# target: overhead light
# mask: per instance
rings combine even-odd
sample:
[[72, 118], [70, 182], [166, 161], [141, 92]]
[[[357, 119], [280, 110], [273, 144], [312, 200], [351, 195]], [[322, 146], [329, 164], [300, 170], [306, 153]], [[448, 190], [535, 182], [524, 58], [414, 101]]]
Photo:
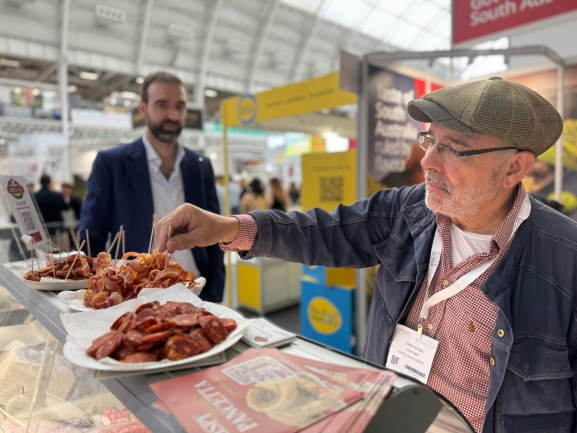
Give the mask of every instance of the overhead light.
[[123, 104], [124, 104], [125, 107], [129, 107], [131, 104], [132, 103], [128, 100], [125, 100]]
[[204, 94], [205, 96], [210, 97], [216, 97], [218, 94], [219, 93], [215, 90], [211, 89], [205, 89]]
[[177, 38], [186, 39], [190, 40], [194, 38], [194, 31], [193, 29], [189, 27], [171, 23], [169, 27], [168, 31], [170, 35]]
[[98, 19], [118, 23], [122, 23], [126, 21], [127, 15], [125, 10], [119, 9], [100, 4], [95, 6], [95, 14]]
[[36, 96], [40, 94], [40, 90], [38, 88], [34, 88], [32, 92], [33, 95]]
[[227, 42], [227, 46], [229, 50], [241, 53], [248, 53], [250, 46], [248, 42], [236, 39], [229, 39]]
[[135, 82], [138, 84], [142, 84], [144, 82], [144, 78], [140, 76], [138, 77], [136, 77]]
[[2, 146], [6, 144], [6, 139], [4, 138], [0, 138], [0, 145]]
[[86, 80], [91, 80], [93, 81], [98, 80], [99, 76], [97, 73], [83, 71], [79, 73], [79, 77]]
[[77, 91], [77, 86], [73, 85], [72, 85], [68, 87], [68, 91], [69, 93], [73, 93]]
[[117, 100], [115, 98], [111, 98], [109, 101], [109, 103], [111, 106], [115, 106], [117, 104]]
[[20, 62], [19, 61], [2, 58], [0, 58], [0, 65], [5, 66], [7, 66], [17, 68], [20, 66]]
[[15, 95], [16, 94], [20, 94], [21, 93], [21, 89], [20, 87], [16, 87], [14, 90]]
[[139, 98], [139, 95], [136, 93], [135, 92], [123, 91], [121, 94], [122, 98], [129, 99], [135, 99]]

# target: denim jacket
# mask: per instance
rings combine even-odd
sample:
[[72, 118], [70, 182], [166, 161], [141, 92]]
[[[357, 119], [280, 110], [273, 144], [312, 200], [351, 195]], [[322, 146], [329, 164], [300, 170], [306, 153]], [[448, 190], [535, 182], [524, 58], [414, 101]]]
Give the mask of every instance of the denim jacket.
[[[561, 433], [577, 431], [575, 412], [577, 401], [575, 370], [577, 361], [577, 223], [531, 198], [532, 209], [530, 216], [519, 228], [507, 256], [494, 271], [483, 286], [482, 291], [499, 309], [497, 323], [492, 343], [492, 356], [496, 362], [491, 371], [483, 432]], [[369, 315], [365, 359], [384, 365], [396, 324], [405, 321], [426, 275], [436, 223], [435, 214], [425, 206], [423, 185], [380, 191], [369, 198], [349, 206], [340, 205], [332, 214], [317, 208], [304, 213], [271, 211], [251, 213], [258, 225], [259, 230], [251, 250], [240, 254], [242, 258], [265, 256], [311, 265], [360, 268], [380, 264]]]

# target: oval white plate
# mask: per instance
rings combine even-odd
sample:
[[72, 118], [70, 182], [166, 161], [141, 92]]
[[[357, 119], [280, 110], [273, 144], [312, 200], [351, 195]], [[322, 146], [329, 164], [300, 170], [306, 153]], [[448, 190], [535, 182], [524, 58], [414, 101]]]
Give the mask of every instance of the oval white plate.
[[31, 287], [37, 290], [56, 291], [77, 290], [82, 289], [86, 289], [88, 285], [87, 279], [81, 280], [72, 280], [68, 281], [50, 278], [41, 278], [41, 282], [31, 281], [23, 279], [24, 282]]

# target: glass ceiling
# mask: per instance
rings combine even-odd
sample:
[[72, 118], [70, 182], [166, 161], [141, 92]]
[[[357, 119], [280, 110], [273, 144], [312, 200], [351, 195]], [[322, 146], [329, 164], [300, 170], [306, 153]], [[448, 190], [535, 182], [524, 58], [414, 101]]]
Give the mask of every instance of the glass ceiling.
[[286, 4], [349, 28], [354, 31], [365, 34], [401, 50], [422, 51], [451, 49], [451, 0], [281, 0]]

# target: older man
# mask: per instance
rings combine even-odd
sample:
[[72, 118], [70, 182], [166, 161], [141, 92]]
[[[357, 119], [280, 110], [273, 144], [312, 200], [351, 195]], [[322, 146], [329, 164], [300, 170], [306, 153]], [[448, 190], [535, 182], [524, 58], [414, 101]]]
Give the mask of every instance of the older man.
[[[314, 265], [349, 267], [380, 265], [370, 312], [365, 358], [418, 378], [450, 400], [465, 415], [477, 432], [575, 432], [575, 402], [577, 398], [574, 375], [577, 362], [577, 311], [576, 302], [577, 224], [528, 196], [520, 181], [534, 165], [535, 157], [554, 144], [562, 130], [562, 118], [548, 102], [527, 87], [495, 78], [440, 89], [408, 104], [409, 114], [418, 121], [430, 123], [430, 130], [420, 133], [418, 139], [427, 154], [422, 160], [426, 181], [424, 185], [381, 191], [351, 206], [340, 206], [330, 214], [316, 208], [306, 213], [259, 212], [227, 218], [211, 215], [186, 204], [159, 222], [160, 248], [176, 249], [227, 241], [220, 247], [238, 250], [244, 259], [262, 255]], [[418, 348], [409, 356], [403, 348], [407, 343]], [[178, 235], [168, 240], [168, 226], [172, 226]]]

